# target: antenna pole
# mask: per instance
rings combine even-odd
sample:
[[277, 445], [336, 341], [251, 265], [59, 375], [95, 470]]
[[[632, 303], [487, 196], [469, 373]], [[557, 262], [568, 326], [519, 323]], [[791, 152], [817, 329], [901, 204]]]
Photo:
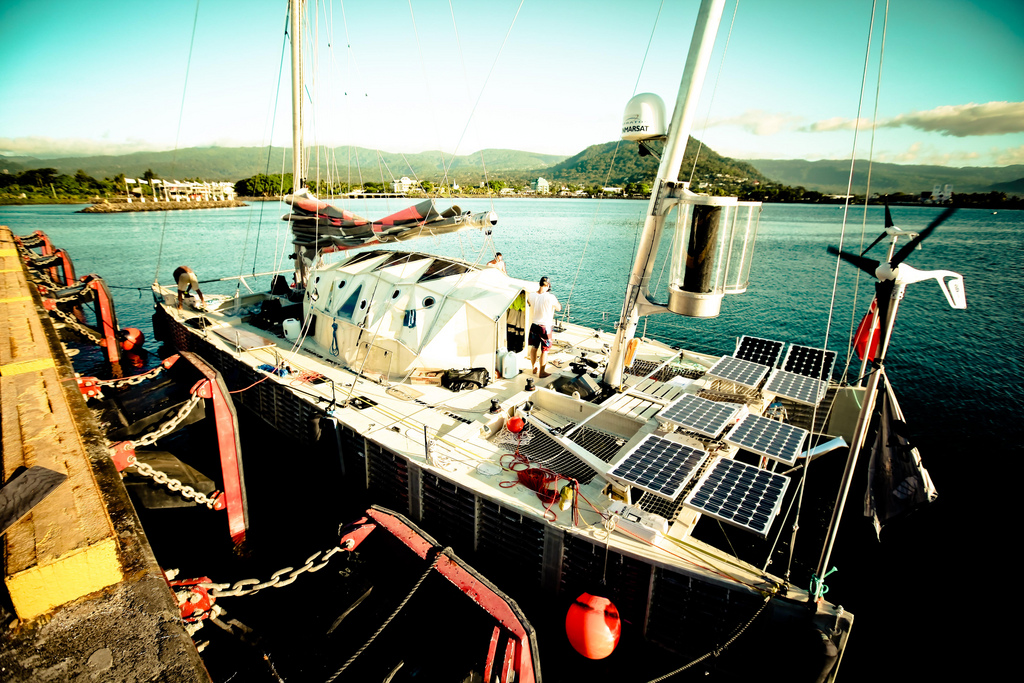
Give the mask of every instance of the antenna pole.
[[665, 219], [661, 209], [662, 200], [678, 181], [679, 173], [703, 84], [725, 5], [725, 0], [702, 0], [699, 10], [670, 125], [666, 145], [652, 191], [646, 219], [634, 263], [614, 342], [610, 351], [603, 381], [614, 387], [620, 386], [622, 379], [624, 352], [626, 345], [634, 335], [639, 316], [637, 303], [641, 293], [646, 289], [649, 269], [654, 260]]
[[[875, 408], [879, 385], [885, 375], [884, 362], [895, 321], [897, 310], [907, 285], [896, 283], [892, 291], [888, 314], [882, 325], [884, 343], [880, 345], [876, 371], [869, 377], [865, 391], [864, 402], [854, 432], [841, 485], [829, 524], [828, 531], [816, 573], [816, 577], [824, 577], [828, 567], [858, 459], [863, 447]], [[815, 600], [817, 596], [812, 595], [810, 599]]]

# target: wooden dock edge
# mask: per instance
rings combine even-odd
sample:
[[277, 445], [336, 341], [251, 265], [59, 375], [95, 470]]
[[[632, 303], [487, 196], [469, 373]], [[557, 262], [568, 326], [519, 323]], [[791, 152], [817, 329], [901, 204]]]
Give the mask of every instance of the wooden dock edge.
[[40, 672], [60, 669], [70, 677], [106, 675], [106, 680], [168, 680], [209, 683], [209, 675], [181, 619], [176, 599], [168, 585], [109, 453], [104, 433], [73, 380], [74, 370], [34, 287], [30, 284], [8, 228], [0, 225], [0, 381], [4, 482], [18, 465], [43, 464], [66, 473], [69, 478], [4, 535], [4, 578], [11, 602], [20, 621], [0, 629], [0, 678], [14, 682], [39, 680]]
[[30, 284], [9, 228], [0, 227], [0, 325], [5, 343], [0, 343], [0, 386], [3, 480], [7, 482], [19, 467], [41, 466], [67, 475], [68, 480], [7, 531], [4, 538], [5, 582], [20, 619], [31, 619], [55, 607], [119, 582], [124, 578], [118, 557], [117, 539], [77, 428], [63, 386], [62, 377], [72, 379], [75, 373], [61, 373], [55, 356], [64, 354], [54, 335], [47, 335], [39, 312], [42, 308], [38, 294]]

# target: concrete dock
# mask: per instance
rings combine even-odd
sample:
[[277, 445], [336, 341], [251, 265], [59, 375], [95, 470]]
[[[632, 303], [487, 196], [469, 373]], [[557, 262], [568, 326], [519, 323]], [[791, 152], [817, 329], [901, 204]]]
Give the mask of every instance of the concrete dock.
[[0, 226], [0, 379], [3, 484], [26, 468], [42, 466], [68, 478], [2, 535], [4, 587], [0, 594], [0, 681], [69, 681], [73, 680], [146, 681], [209, 681], [209, 676], [179, 616], [177, 601], [167, 584], [112, 460], [103, 434], [77, 388], [73, 370], [56, 331], [27, 272], [8, 227]]

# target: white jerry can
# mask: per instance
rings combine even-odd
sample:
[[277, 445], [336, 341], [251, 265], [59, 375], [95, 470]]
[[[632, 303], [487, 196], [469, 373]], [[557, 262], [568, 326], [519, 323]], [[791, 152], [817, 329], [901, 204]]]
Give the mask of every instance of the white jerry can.
[[500, 371], [503, 378], [513, 378], [517, 377], [519, 373], [518, 362], [518, 357], [516, 353], [512, 352], [506, 352], [501, 358], [501, 366]]

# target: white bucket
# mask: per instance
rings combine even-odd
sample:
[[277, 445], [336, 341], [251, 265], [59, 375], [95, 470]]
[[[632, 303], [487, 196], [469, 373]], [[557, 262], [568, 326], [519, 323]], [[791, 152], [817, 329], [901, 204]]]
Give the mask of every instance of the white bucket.
[[301, 327], [301, 323], [298, 319], [290, 318], [283, 321], [283, 331], [286, 338], [290, 341], [296, 341], [300, 335]]

